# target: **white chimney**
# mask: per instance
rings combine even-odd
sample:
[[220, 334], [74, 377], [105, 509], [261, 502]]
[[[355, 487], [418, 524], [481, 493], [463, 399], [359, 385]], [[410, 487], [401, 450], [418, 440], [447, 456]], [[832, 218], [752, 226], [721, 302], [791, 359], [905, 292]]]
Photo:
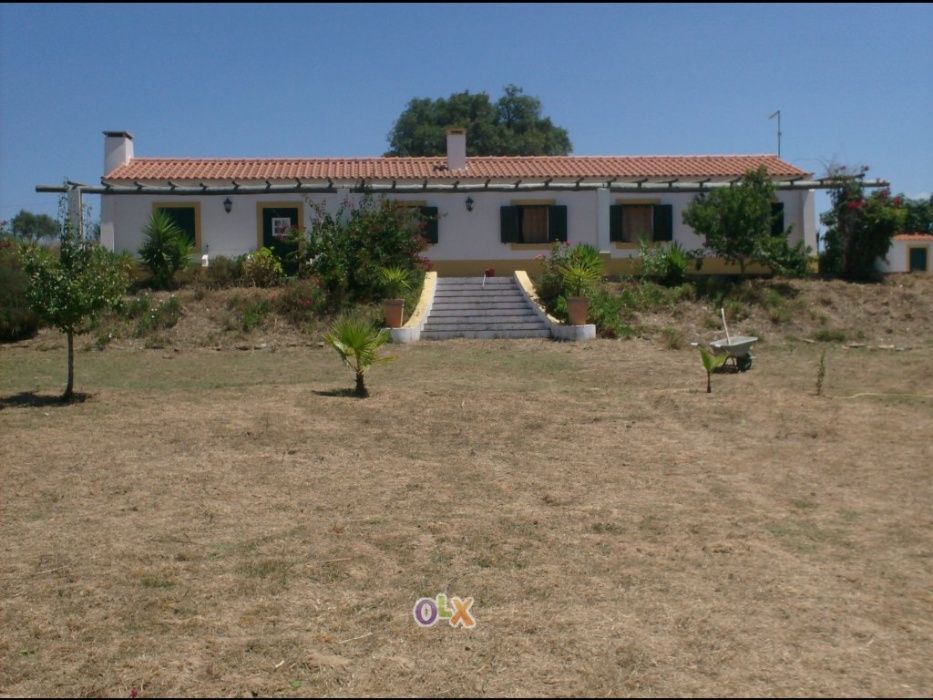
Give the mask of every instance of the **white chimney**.
[[447, 142], [447, 164], [449, 170], [458, 170], [466, 167], [466, 130], [462, 128], [453, 128], [447, 130], [446, 134]]
[[104, 174], [105, 176], [117, 168], [130, 162], [134, 155], [133, 144], [133, 137], [130, 133], [123, 131], [105, 131], [105, 169]]

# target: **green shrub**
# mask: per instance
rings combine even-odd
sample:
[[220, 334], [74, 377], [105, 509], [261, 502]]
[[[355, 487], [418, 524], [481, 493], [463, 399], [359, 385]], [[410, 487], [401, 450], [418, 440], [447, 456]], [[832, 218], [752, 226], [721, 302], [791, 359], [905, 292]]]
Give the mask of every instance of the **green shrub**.
[[549, 313], [562, 320], [567, 319], [566, 298], [570, 296], [591, 296], [599, 287], [602, 276], [603, 262], [598, 250], [589, 244], [578, 244], [572, 247], [566, 243], [554, 243], [549, 255], [536, 258], [542, 261], [542, 271], [536, 286], [539, 297]]
[[39, 325], [39, 317], [30, 309], [27, 295], [28, 277], [22, 267], [20, 256], [20, 244], [9, 238], [0, 238], [0, 341], [15, 341], [31, 337], [37, 332]]
[[151, 272], [153, 285], [158, 288], [166, 288], [171, 285], [176, 272], [187, 265], [193, 250], [183, 230], [164, 211], [156, 210], [150, 217], [143, 230], [144, 242], [139, 251], [140, 257]]
[[668, 326], [662, 329], [662, 334], [666, 348], [673, 350], [678, 350], [683, 348], [686, 342], [684, 334], [681, 330], [671, 326]]
[[266, 247], [262, 247], [257, 250], [242, 257], [242, 279], [247, 285], [259, 287], [270, 287], [278, 285], [284, 282], [285, 276], [281, 263], [273, 251]]
[[225, 330], [235, 330], [247, 333], [262, 326], [273, 307], [269, 300], [253, 296], [240, 294], [230, 297], [227, 303], [227, 308], [233, 313], [225, 320]]
[[614, 338], [625, 338], [633, 335], [633, 329], [623, 321], [622, 315], [624, 308], [624, 304], [620, 295], [616, 295], [603, 288], [599, 288], [593, 292], [589, 299], [589, 306], [588, 313], [589, 317], [596, 326], [597, 332], [601, 337]]
[[847, 338], [846, 334], [842, 330], [820, 329], [814, 334], [814, 339], [820, 342], [845, 342]]
[[419, 210], [384, 198], [377, 199], [366, 195], [356, 207], [350, 201], [343, 203], [336, 214], [329, 213], [323, 204], [314, 205], [315, 218], [307, 233], [307, 254], [311, 259], [308, 272], [317, 276], [326, 292], [329, 306], [336, 310], [351, 304], [371, 302], [382, 298], [384, 291], [380, 270], [384, 268], [399, 268], [411, 273], [429, 268], [430, 263], [419, 254], [429, 245], [423, 234], [427, 223]]
[[200, 283], [209, 289], [219, 289], [232, 287], [237, 285], [243, 274], [241, 260], [220, 256], [210, 258], [208, 268], [202, 268], [202, 274], [200, 278]]
[[644, 237], [639, 242], [641, 277], [654, 280], [666, 286], [677, 286], [682, 284], [685, 280], [690, 257], [684, 249], [676, 242], [666, 245], [651, 246], [650, 241]]
[[[156, 307], [148, 306], [147, 310], [139, 316], [134, 335], [138, 337], [148, 336], [154, 332], [170, 329], [176, 325], [181, 316], [182, 310], [180, 301], [173, 295]], [[148, 303], [149, 298], [145, 297]]]
[[290, 281], [274, 300], [275, 311], [297, 327], [302, 327], [314, 318], [322, 315], [326, 306], [326, 296], [318, 281], [314, 279], [305, 280], [301, 279], [294, 281]]

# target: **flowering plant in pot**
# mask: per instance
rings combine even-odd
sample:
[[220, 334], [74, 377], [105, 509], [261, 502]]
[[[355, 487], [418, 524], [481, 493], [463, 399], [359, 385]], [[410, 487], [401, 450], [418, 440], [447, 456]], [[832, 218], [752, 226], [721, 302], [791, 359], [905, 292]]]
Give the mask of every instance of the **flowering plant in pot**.
[[586, 324], [588, 308], [588, 295], [596, 286], [600, 279], [599, 271], [593, 267], [579, 262], [571, 262], [563, 267], [562, 273], [564, 290], [567, 296], [567, 306], [571, 325], [582, 325]]
[[400, 267], [380, 268], [380, 278], [384, 294], [383, 309], [387, 326], [391, 328], [397, 328], [401, 327], [404, 314], [404, 300], [402, 296], [411, 289], [411, 278], [408, 271]]

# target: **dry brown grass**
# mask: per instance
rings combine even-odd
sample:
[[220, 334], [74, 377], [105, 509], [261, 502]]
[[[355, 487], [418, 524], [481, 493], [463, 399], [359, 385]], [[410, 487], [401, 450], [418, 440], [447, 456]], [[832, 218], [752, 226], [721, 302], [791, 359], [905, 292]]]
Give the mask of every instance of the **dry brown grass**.
[[[653, 341], [603, 341], [574, 345], [537, 341], [459, 341], [390, 348], [397, 361], [373, 369], [368, 401], [342, 396], [353, 380], [330, 350], [307, 348], [249, 351], [111, 349], [78, 354], [78, 388], [92, 395], [85, 403], [60, 407], [36, 399], [59, 392], [64, 356], [28, 345], [0, 348], [0, 546], [0, 694], [173, 695], [928, 695], [933, 694], [931, 573], [933, 377], [928, 336], [904, 352], [834, 347], [828, 352], [824, 398], [814, 396], [820, 345], [763, 344], [752, 372], [716, 374], [710, 396], [696, 350], [663, 350]], [[477, 629], [417, 628], [410, 613], [416, 598], [440, 592], [474, 597]]]

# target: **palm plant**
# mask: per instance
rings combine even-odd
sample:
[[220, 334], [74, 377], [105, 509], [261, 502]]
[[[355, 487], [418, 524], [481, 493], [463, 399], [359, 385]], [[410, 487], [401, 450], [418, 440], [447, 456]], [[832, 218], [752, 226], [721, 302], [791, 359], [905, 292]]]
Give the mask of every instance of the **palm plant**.
[[157, 287], [169, 287], [175, 272], [184, 267], [193, 251], [193, 247], [188, 241], [184, 232], [166, 212], [157, 209], [151, 216], [143, 229], [144, 242], [139, 251], [140, 257], [152, 273], [154, 282]]
[[703, 365], [707, 373], [707, 393], [711, 393], [711, 374], [717, 369], [723, 366], [730, 355], [724, 354], [719, 355], [708, 352], [704, 347], [699, 348]]
[[378, 331], [367, 321], [357, 316], [347, 316], [336, 321], [329, 332], [324, 335], [324, 341], [336, 350], [347, 367], [355, 373], [356, 383], [355, 392], [358, 397], [364, 398], [369, 395], [363, 377], [373, 364], [394, 359], [387, 356], [379, 356], [378, 349], [391, 339], [389, 333], [383, 329]]
[[386, 297], [392, 299], [401, 297], [406, 293], [410, 291], [412, 287], [410, 272], [400, 267], [388, 267], [379, 269], [380, 280]]
[[564, 289], [568, 297], [583, 297], [597, 285], [601, 277], [599, 270], [591, 266], [578, 262], [571, 262], [562, 267], [562, 273]]

